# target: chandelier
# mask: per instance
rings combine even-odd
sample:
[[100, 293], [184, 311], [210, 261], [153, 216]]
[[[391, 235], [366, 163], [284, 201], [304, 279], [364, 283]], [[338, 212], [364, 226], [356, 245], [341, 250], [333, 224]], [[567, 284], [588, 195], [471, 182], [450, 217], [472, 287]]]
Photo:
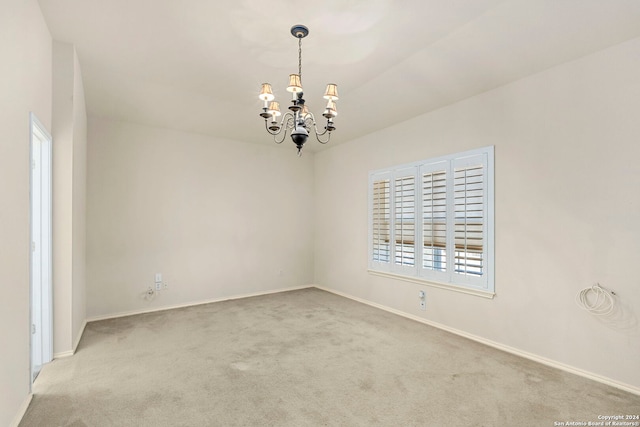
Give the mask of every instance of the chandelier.
[[333, 120], [337, 116], [336, 103], [338, 99], [337, 85], [332, 83], [327, 85], [324, 97], [328, 102], [322, 115], [328, 120], [322, 131], [318, 131], [315, 117], [308, 109], [303, 98], [301, 63], [302, 49], [302, 39], [308, 35], [309, 31], [305, 25], [296, 25], [291, 28], [291, 34], [298, 39], [298, 73], [289, 75], [289, 84], [286, 90], [292, 93], [292, 105], [288, 106], [289, 111], [282, 114], [269, 83], [262, 83], [259, 99], [265, 102], [260, 116], [265, 119], [265, 129], [274, 137], [274, 141], [278, 144], [282, 143], [289, 132], [294, 143], [298, 150], [298, 155], [301, 155], [301, 151], [308, 138], [309, 134], [312, 130], [318, 141], [323, 144], [328, 143], [332, 132], [335, 128]]

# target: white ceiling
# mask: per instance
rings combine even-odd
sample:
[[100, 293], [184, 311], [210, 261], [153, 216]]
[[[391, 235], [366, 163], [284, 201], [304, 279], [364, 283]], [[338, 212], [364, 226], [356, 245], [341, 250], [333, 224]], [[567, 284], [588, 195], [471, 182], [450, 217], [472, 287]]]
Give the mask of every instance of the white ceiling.
[[[283, 107], [290, 98], [285, 90], [288, 74], [297, 72], [297, 41], [289, 32], [293, 24], [305, 24], [311, 32], [303, 41], [303, 84], [309, 109], [319, 115], [324, 105], [322, 95], [326, 82], [339, 84], [338, 118], [331, 144], [346, 141], [632, 38], [640, 36], [640, 0], [328, 0], [313, 2], [267, 0], [38, 0], [54, 40], [75, 44], [82, 69], [88, 115], [103, 117], [264, 144], [272, 142], [259, 115], [262, 105], [257, 96], [261, 83], [270, 82]], [[317, 149], [320, 145], [311, 141], [304, 149]]]

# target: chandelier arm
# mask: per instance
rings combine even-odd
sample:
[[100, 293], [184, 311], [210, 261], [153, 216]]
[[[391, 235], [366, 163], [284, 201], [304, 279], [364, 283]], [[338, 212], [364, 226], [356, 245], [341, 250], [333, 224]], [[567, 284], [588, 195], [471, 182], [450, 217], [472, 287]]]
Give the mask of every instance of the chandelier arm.
[[[295, 114], [290, 112], [287, 112], [283, 117], [281, 124], [282, 127], [291, 130], [295, 128], [294, 123], [295, 125]], [[286, 122], [285, 124], [285, 120], [286, 118]]]
[[[308, 116], [305, 120], [305, 127], [307, 127], [307, 125], [306, 121], [310, 121], [308, 122], [313, 125], [314, 133], [318, 142], [322, 144], [326, 144], [328, 143], [330, 139], [331, 134], [332, 133], [325, 128], [323, 132], [318, 132], [317, 124], [315, 118], [315, 117], [312, 113], [308, 113], [309, 117]], [[319, 137], [325, 136], [323, 135], [327, 134], [327, 136], [326, 141]]]
[[[315, 128], [315, 122], [312, 117], [306, 117], [304, 120], [303, 124], [305, 128], [309, 131], [312, 124]], [[310, 112], [308, 115], [311, 116]]]
[[[277, 134], [273, 134], [274, 136], [274, 142], [277, 144], [281, 144], [284, 140], [286, 137], [287, 133], [287, 129], [284, 129], [284, 132], [282, 133], [282, 137], [279, 141], [277, 137], [277, 136], [280, 132], [280, 130]], [[282, 127], [281, 130], [282, 132]]]
[[[290, 127], [291, 127], [291, 121], [293, 118], [293, 114], [288, 112], [284, 114], [282, 119], [279, 124], [279, 129], [276, 131], [271, 130], [268, 123], [269, 123], [267, 118], [265, 118], [265, 127], [268, 133], [275, 136], [275, 135], [279, 135], [286, 126]], [[285, 120], [287, 120], [287, 122], [285, 126], [285, 124]], [[276, 122], [271, 122], [274, 123]]]
[[[280, 124], [280, 128], [277, 133], [268, 132], [274, 135], [274, 142], [278, 144], [282, 143], [286, 137], [287, 131], [294, 128], [293, 123], [294, 115], [288, 112], [284, 115]], [[282, 133], [282, 138], [278, 140], [277, 135]]]
[[[330, 141], [331, 133], [329, 132], [325, 129], [325, 131], [319, 134], [320, 133], [315, 133], [317, 141], [322, 144], [326, 144]], [[326, 140], [323, 140], [319, 137], [323, 135], [324, 135], [327, 134], [327, 136]]]
[[266, 118], [265, 121], [265, 128], [269, 134], [274, 135], [274, 136], [279, 134], [282, 130], [282, 128], [278, 129], [277, 131], [273, 131], [270, 129], [269, 128], [268, 120]]
[[[314, 133], [318, 142], [322, 144], [326, 144], [329, 142], [331, 134], [326, 128], [323, 132], [319, 133], [316, 125], [314, 121]], [[321, 137], [325, 135], [327, 133], [327, 137], [324, 141]]]

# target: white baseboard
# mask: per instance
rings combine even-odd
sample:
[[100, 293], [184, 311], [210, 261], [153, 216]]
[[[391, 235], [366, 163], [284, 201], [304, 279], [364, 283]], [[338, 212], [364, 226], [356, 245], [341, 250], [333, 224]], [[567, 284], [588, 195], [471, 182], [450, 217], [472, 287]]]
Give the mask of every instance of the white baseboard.
[[72, 349], [72, 354], [76, 354], [75, 353], [82, 337], [87, 324], [87, 320], [85, 319], [74, 341], [74, 343]]
[[14, 419], [9, 426], [12, 427], [18, 427], [28, 408], [33, 397], [33, 393], [29, 393], [29, 394], [25, 399], [21, 405], [18, 412], [15, 417]]
[[92, 317], [87, 319], [87, 322], [91, 322], [135, 315], [181, 308], [213, 303], [252, 297], [272, 294], [303, 289], [314, 287], [314, 285], [304, 285], [302, 286], [278, 289], [237, 295], [194, 302], [146, 309], [130, 311]]
[[54, 352], [53, 359], [58, 359], [72, 356], [74, 355], [76, 351], [85, 329], [87, 322], [87, 320], [85, 320], [81, 328], [74, 341], [74, 343], [71, 350], [69, 350], [57, 353], [55, 353]]
[[53, 354], [53, 359], [59, 359], [68, 357], [73, 356], [74, 352], [74, 350], [69, 350], [65, 351], [56, 353]]
[[435, 322], [398, 310], [354, 296], [332, 289], [314, 285], [314, 287], [370, 306], [407, 318], [411, 319], [463, 337], [518, 356], [555, 368], [611, 386], [640, 396], [640, 388], [635, 386], [623, 383], [600, 375], [577, 368], [534, 354], [512, 347], [496, 342]]

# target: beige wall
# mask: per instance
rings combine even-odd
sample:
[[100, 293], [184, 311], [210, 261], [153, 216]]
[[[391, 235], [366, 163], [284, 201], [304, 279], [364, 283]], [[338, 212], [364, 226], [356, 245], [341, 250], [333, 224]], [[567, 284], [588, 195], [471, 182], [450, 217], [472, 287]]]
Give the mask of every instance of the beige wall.
[[[87, 314], [89, 318], [153, 309], [305, 285], [313, 282], [313, 155], [309, 153], [298, 159], [294, 150], [277, 146], [267, 138], [262, 145], [218, 139], [176, 131], [98, 119], [89, 119], [87, 203]], [[153, 285], [155, 273], [162, 273], [169, 289], [160, 292], [152, 302], [142, 297], [148, 287]]]
[[[316, 154], [315, 176], [317, 217], [315, 248], [316, 283], [359, 298], [435, 322], [472, 335], [640, 389], [640, 332], [638, 324], [640, 291], [636, 266], [640, 257], [640, 121], [637, 116], [640, 109], [640, 39], [635, 39], [370, 135]], [[367, 173], [371, 170], [489, 145], [495, 145], [496, 297], [492, 300], [367, 274]], [[621, 301], [621, 316], [602, 322], [576, 306], [575, 293], [598, 282], [616, 291]], [[426, 290], [427, 312], [418, 311], [418, 290]]]
[[85, 318], [85, 223], [86, 199], [85, 195], [86, 165], [86, 116], [81, 71], [73, 45], [55, 41], [53, 45], [53, 115], [52, 136], [54, 141], [53, 172], [53, 258], [54, 264], [53, 275], [54, 297], [54, 356], [70, 354], [78, 340]]
[[51, 130], [51, 117], [52, 55], [51, 38], [36, 0], [9, 0], [3, 2], [0, 17], [0, 108], [0, 222], [0, 343], [0, 426], [11, 425], [22, 410], [30, 391], [30, 357], [29, 258], [30, 254], [29, 199], [30, 159], [29, 140], [29, 112], [33, 111], [47, 128]]

